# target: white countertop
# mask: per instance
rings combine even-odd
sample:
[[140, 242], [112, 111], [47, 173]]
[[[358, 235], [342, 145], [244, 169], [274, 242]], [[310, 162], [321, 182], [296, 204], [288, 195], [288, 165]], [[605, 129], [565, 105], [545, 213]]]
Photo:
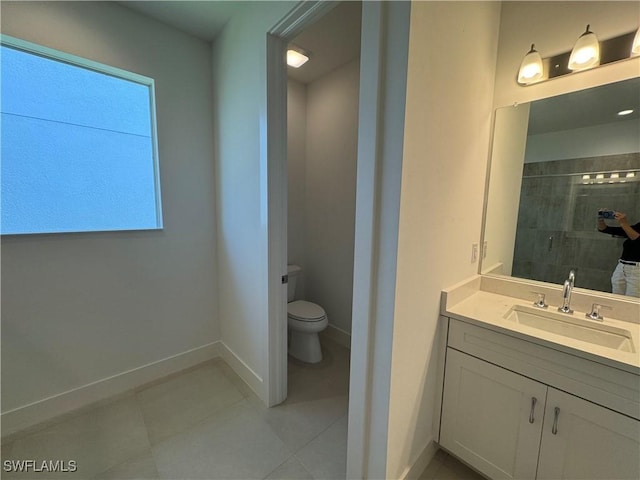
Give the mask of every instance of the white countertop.
[[[634, 352], [628, 352], [601, 346], [592, 343], [571, 338], [508, 320], [506, 316], [512, 307], [518, 305], [530, 307], [532, 302], [519, 298], [481, 290], [479, 281], [475, 280], [471, 283], [478, 288], [466, 284], [443, 292], [442, 314], [450, 317], [513, 336], [535, 343], [627, 371], [640, 376], [640, 323], [607, 318], [607, 311], [602, 311], [605, 317], [604, 321], [586, 320], [584, 311], [574, 311], [572, 317], [594, 323], [623, 329], [630, 332]], [[556, 306], [548, 306], [548, 312], [557, 312]], [[459, 294], [462, 288], [463, 294]]]

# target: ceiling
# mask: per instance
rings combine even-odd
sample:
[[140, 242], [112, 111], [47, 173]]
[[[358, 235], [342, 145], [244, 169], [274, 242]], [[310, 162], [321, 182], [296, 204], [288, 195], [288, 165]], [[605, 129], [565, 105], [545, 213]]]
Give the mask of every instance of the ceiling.
[[[307, 28], [294, 39], [292, 43], [310, 53], [310, 61], [298, 69], [288, 68], [289, 77], [302, 83], [309, 83], [340, 66], [358, 57], [360, 51], [361, 13], [362, 5], [360, 1], [344, 1], [330, 11], [315, 23]], [[192, 1], [120, 1], [119, 3], [140, 13], [206, 41], [212, 41], [231, 17], [250, 7], [253, 2], [247, 1]]]
[[181, 1], [120, 1], [119, 3], [125, 6], [173, 27], [204, 40], [211, 42], [232, 16], [249, 6], [253, 2], [237, 1], [198, 1], [185, 0]]
[[[634, 119], [640, 118], [640, 77], [628, 80], [614, 83], [532, 102], [530, 112], [528, 135], [557, 131], [561, 131]], [[634, 109], [633, 114], [621, 117], [616, 114], [624, 109]]]
[[300, 47], [309, 53], [310, 60], [298, 69], [288, 67], [288, 76], [293, 79], [305, 84], [313, 81], [331, 71], [358, 57], [360, 52], [361, 16], [362, 5], [360, 1], [347, 1], [340, 4], [314, 24], [308, 27], [304, 31], [294, 38], [290, 44]]

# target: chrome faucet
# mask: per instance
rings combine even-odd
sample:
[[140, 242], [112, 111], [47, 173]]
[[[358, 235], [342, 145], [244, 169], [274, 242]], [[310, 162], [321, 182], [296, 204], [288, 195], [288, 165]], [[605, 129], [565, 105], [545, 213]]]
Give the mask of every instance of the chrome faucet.
[[574, 312], [570, 307], [571, 296], [572, 292], [575, 282], [575, 274], [574, 270], [571, 270], [568, 279], [564, 281], [563, 292], [563, 304], [560, 308], [559, 306], [557, 310], [563, 313], [571, 314]]

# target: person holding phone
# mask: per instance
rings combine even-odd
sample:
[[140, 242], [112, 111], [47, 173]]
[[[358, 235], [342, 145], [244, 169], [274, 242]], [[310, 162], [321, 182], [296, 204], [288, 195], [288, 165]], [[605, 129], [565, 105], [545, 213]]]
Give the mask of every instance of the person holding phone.
[[[599, 209], [597, 217], [597, 228], [600, 232], [613, 235], [614, 236], [626, 238], [623, 244], [623, 248], [621, 256], [611, 278], [612, 288], [612, 293], [636, 297], [640, 297], [640, 222], [630, 225], [627, 219], [627, 214], [607, 209]], [[605, 220], [617, 221], [618, 226], [608, 226]]]

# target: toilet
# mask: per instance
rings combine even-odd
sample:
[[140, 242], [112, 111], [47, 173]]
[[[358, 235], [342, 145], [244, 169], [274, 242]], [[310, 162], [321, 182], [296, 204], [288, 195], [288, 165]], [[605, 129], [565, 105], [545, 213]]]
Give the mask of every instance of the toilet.
[[296, 359], [309, 363], [319, 363], [322, 359], [322, 355], [318, 333], [328, 327], [328, 319], [326, 313], [322, 307], [314, 303], [303, 300], [294, 300], [297, 278], [302, 269], [296, 265], [288, 265], [288, 288], [287, 321], [290, 335], [288, 353]]

